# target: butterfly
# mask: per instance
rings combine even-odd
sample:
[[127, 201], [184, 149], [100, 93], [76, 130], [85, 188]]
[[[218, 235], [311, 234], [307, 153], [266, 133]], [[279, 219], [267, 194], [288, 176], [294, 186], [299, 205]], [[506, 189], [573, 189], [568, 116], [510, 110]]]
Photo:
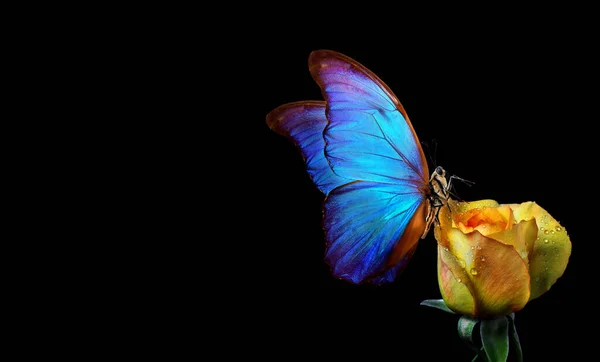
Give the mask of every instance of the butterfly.
[[329, 50], [319, 50], [311, 53], [308, 62], [311, 75], [321, 89], [325, 101], [301, 101], [282, 105], [267, 114], [266, 123], [272, 130], [291, 139], [299, 149], [305, 161], [307, 170], [313, 182], [325, 195], [323, 206], [323, 227], [326, 239], [325, 261], [329, 264], [333, 276], [356, 284], [367, 283], [378, 285], [392, 282], [406, 265], [414, 253], [419, 239], [426, 236], [441, 207], [447, 204], [452, 177], [447, 181], [445, 170], [438, 166], [430, 176], [423, 149], [402, 105], [386, 84], [360, 63], [342, 54]]

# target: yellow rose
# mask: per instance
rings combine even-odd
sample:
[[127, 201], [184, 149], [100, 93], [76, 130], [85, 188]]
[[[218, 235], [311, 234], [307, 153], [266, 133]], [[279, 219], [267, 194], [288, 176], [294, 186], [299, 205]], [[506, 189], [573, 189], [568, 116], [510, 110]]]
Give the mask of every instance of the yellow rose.
[[484, 200], [473, 202], [457, 202], [449, 199], [449, 207], [442, 207], [439, 213], [439, 222], [434, 231], [438, 244], [438, 280], [441, 293], [447, 306], [455, 312], [480, 318], [490, 318], [507, 315], [523, 308], [531, 300], [545, 293], [565, 271], [571, 251], [571, 243], [565, 229], [543, 209], [534, 202], [500, 205], [494, 200]]

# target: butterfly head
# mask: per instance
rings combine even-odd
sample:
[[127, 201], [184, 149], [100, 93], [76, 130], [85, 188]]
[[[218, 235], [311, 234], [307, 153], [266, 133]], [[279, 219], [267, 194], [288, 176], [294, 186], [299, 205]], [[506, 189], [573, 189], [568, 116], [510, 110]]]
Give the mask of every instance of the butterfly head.
[[446, 175], [446, 171], [440, 166], [438, 166], [437, 168], [436, 166], [435, 173], [442, 177], [445, 177]]

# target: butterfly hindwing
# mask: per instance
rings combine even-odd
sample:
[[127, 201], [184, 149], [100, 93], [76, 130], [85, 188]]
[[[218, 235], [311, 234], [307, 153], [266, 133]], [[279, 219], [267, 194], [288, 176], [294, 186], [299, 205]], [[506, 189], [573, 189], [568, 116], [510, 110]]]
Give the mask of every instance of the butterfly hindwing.
[[404, 254], [401, 260], [397, 262], [395, 266], [387, 270], [383, 273], [369, 280], [372, 284], [379, 285], [393, 282], [396, 279], [397, 275], [401, 273], [406, 267], [409, 261], [416, 250], [417, 244], [415, 243], [408, 252]]
[[417, 189], [404, 189], [394, 184], [388, 184], [357, 181], [340, 187], [331, 192], [324, 205], [324, 225], [327, 241], [326, 259], [334, 276], [356, 283], [360, 283], [378, 275], [390, 268], [388, 261], [397, 243], [401, 238], [414, 213], [422, 202], [423, 197]]

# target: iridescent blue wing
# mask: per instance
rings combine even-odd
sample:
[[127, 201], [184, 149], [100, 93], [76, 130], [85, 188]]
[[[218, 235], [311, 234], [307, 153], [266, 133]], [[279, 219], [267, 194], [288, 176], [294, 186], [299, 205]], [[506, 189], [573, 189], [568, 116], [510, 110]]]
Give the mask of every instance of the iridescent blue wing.
[[414, 130], [404, 109], [393, 93], [377, 76], [355, 61], [341, 54], [331, 51], [324, 50], [311, 53], [309, 60], [309, 68], [314, 79], [318, 83], [327, 102], [327, 118], [329, 122], [324, 133], [326, 145], [325, 153], [329, 163], [335, 173], [349, 179], [389, 183], [397, 183], [408, 182], [420, 186], [427, 184], [429, 173], [425, 157]]
[[[409, 187], [403, 188], [395, 184], [389, 184], [358, 181], [339, 187], [332, 191], [324, 204], [324, 223], [327, 241], [326, 259], [331, 268], [333, 275], [357, 284], [376, 277], [377, 284], [393, 280], [397, 271], [401, 268], [402, 260], [416, 244], [421, 235], [414, 235], [413, 239], [402, 238], [404, 234], [414, 215], [424, 219], [423, 214], [416, 212], [423, 200], [423, 196], [418, 189]], [[397, 247], [406, 249], [397, 261], [392, 258]], [[383, 276], [388, 270], [398, 268]]]
[[326, 258], [335, 276], [357, 283], [368, 281], [379, 283], [390, 281], [410, 256], [424, 228], [426, 197], [428, 190], [428, 167], [419, 141], [401, 104], [385, 84], [366, 68], [348, 57], [331, 51], [315, 51], [309, 57], [309, 68], [313, 77], [321, 88], [327, 103], [326, 115], [328, 120], [324, 133], [326, 158], [334, 173], [342, 177], [358, 181], [339, 187], [331, 192], [324, 205], [324, 226], [328, 242]]
[[416, 242], [413, 247], [409, 250], [395, 266], [389, 269], [383, 273], [369, 280], [372, 284], [379, 285], [393, 282], [396, 278], [406, 267], [409, 261], [413, 255], [416, 249], [417, 245]]
[[306, 163], [308, 172], [316, 186], [326, 195], [333, 189], [341, 185], [352, 181], [339, 176], [333, 173], [324, 155], [325, 142], [323, 136], [323, 132], [327, 124], [327, 119], [325, 115], [326, 109], [325, 102], [313, 101], [304, 101], [291, 103], [280, 106], [267, 115], [267, 124], [271, 129], [280, 134], [291, 138], [299, 149]]

